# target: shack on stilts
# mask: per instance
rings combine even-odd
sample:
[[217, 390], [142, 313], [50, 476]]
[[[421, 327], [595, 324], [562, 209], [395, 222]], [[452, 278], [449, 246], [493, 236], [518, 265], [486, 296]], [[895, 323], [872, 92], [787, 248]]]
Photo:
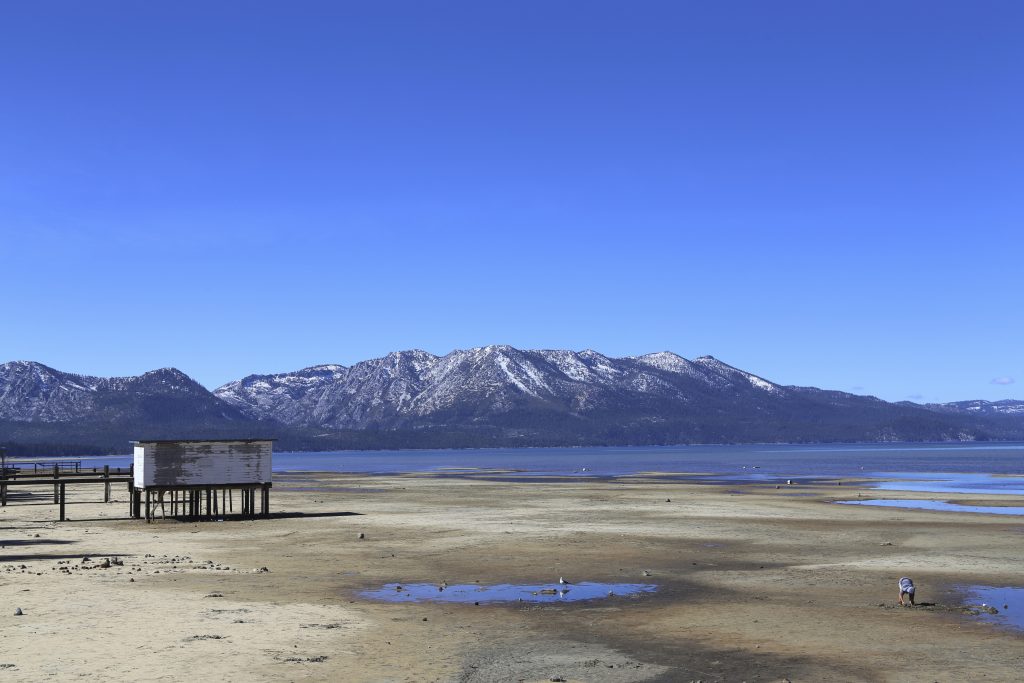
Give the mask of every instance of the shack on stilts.
[[[131, 492], [130, 517], [153, 520], [157, 514], [192, 520], [214, 520], [237, 514], [246, 517], [268, 517], [270, 490], [272, 486], [272, 439], [221, 439], [217, 440], [165, 440], [131, 441], [134, 448], [134, 477]], [[234, 511], [234, 494], [237, 490], [239, 494], [239, 510]]]

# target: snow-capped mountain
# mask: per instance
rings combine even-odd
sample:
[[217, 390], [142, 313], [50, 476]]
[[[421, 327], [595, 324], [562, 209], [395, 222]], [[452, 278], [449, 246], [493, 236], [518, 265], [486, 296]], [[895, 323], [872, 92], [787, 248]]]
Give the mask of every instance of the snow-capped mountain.
[[316, 450], [344, 448], [653, 444], [756, 442], [1024, 439], [1024, 401], [978, 402], [923, 406], [808, 387], [782, 386], [706, 355], [689, 360], [668, 351], [615, 359], [591, 350], [523, 350], [501, 345], [456, 351], [440, 356], [417, 350], [397, 352], [350, 366], [320, 365], [293, 372], [245, 377], [210, 392], [177, 369], [160, 369], [136, 377], [102, 378], [62, 372], [38, 363], [18, 361], [0, 365], [0, 444], [36, 444], [34, 452], [55, 453], [56, 444], [67, 453], [123, 451], [128, 438], [279, 437], [279, 448]]
[[1024, 416], [1024, 400], [1007, 399], [998, 401], [974, 400], [937, 404], [926, 404], [928, 408], [945, 412], [973, 415], [1000, 416]]
[[239, 419], [238, 411], [226, 405], [199, 384], [177, 369], [167, 368], [148, 372], [140, 376], [104, 378], [62, 372], [36, 362], [16, 361], [0, 365], [0, 419], [18, 422], [61, 423], [86, 419], [121, 420], [131, 419], [216, 418]]
[[463, 421], [478, 422], [524, 410], [546, 410], [578, 416], [630, 406], [629, 412], [635, 412], [635, 404], [657, 402], [664, 408], [717, 396], [733, 399], [742, 395], [755, 402], [768, 397], [785, 397], [787, 389], [707, 356], [691, 361], [666, 351], [632, 358], [611, 358], [590, 350], [579, 352], [559, 350], [524, 351], [508, 346], [487, 346], [436, 356], [423, 351], [397, 352], [347, 368], [337, 365], [317, 366], [292, 373], [250, 376], [215, 389], [214, 394], [252, 418], [277, 420], [287, 424], [342, 429], [386, 428]]

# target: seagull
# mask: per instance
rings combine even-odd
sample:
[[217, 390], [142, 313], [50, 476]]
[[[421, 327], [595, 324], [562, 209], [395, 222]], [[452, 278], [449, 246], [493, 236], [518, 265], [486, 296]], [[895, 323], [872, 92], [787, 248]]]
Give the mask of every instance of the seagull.
[[563, 577], [560, 577], [558, 582], [561, 584], [566, 585], [564, 584], [568, 584], [571, 582], [566, 581]]

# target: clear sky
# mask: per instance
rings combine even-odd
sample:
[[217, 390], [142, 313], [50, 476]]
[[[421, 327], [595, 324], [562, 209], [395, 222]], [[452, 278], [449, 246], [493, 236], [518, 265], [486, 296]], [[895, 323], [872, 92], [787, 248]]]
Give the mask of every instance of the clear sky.
[[495, 342], [527, 348], [592, 348], [615, 357], [669, 349], [688, 357], [708, 354], [776, 381], [921, 401], [1024, 397], [1024, 321], [1021, 268], [1024, 243], [1024, 2], [1009, 1], [670, 2], [430, 2], [4, 2], [0, 22], [0, 360], [25, 359], [87, 374], [124, 375], [175, 365], [211, 388], [249, 373], [286, 371], [326, 362], [349, 364], [399, 349], [420, 348], [437, 353]]

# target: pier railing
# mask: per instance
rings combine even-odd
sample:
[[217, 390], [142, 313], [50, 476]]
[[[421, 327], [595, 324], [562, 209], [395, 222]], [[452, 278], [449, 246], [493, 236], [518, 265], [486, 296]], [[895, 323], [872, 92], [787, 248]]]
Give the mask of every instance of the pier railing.
[[8, 488], [14, 486], [53, 486], [53, 503], [59, 506], [59, 521], [66, 521], [66, 487], [70, 484], [103, 484], [103, 503], [111, 502], [111, 484], [123, 483], [127, 485], [129, 496], [129, 517], [145, 518], [147, 522], [154, 520], [158, 509], [164, 517], [169, 506], [172, 518], [180, 517], [196, 521], [221, 519], [234, 514], [234, 491], [239, 493], [239, 515], [244, 518], [269, 517], [271, 483], [233, 483], [210, 485], [157, 486], [138, 488], [134, 487], [134, 466], [115, 468], [106, 465], [101, 468], [83, 468], [79, 466], [77, 470], [51, 463], [51, 470], [6, 467], [0, 468], [0, 505], [6, 506], [8, 501]]
[[[6, 466], [0, 469], [0, 506], [7, 506], [9, 486], [30, 486], [53, 485], [53, 503], [59, 506], [59, 521], [65, 521], [66, 484], [103, 484], [103, 502], [110, 502], [111, 494], [111, 483], [126, 483], [130, 493], [132, 488], [134, 465], [124, 468], [112, 468], [105, 464], [102, 469], [93, 467], [91, 471], [81, 468], [81, 461], [62, 461], [48, 463], [51, 469], [42, 472], [37, 465], [42, 463], [31, 463], [34, 468]], [[28, 463], [19, 463], [19, 465], [28, 465]]]

